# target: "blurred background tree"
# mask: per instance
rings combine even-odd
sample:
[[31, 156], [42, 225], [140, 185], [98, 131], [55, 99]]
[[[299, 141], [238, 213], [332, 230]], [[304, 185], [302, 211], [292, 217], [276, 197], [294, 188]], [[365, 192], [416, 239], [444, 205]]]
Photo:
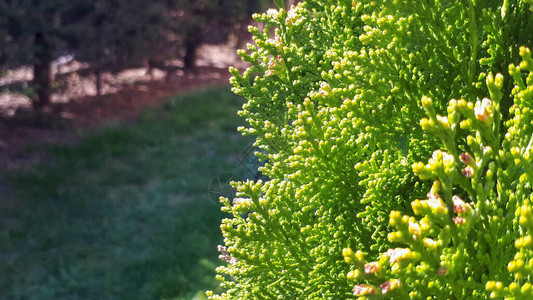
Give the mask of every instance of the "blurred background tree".
[[77, 9], [82, 2], [65, 0], [52, 0], [48, 1], [32, 0], [0, 0], [0, 15], [1, 39], [0, 62], [5, 68], [29, 65], [33, 66], [34, 77], [32, 85], [35, 95], [32, 99], [33, 108], [39, 109], [49, 104], [52, 81], [51, 66], [52, 61], [60, 55], [65, 46], [63, 36], [68, 29], [84, 12]]
[[251, 20], [250, 16], [254, 12], [263, 10], [270, 4], [269, 0], [156, 0], [152, 1], [132, 0], [97, 0], [93, 1], [71, 0], [0, 0], [0, 68], [7, 69], [30, 65], [33, 66], [34, 78], [31, 86], [33, 90], [32, 102], [34, 109], [38, 110], [50, 104], [53, 76], [51, 69], [52, 62], [63, 55], [72, 55], [76, 60], [90, 64], [90, 69], [96, 76], [96, 89], [99, 94], [101, 90], [101, 72], [106, 71], [117, 71], [134, 66], [148, 65], [149, 73], [153, 67], [172, 59], [181, 59], [184, 70], [194, 69], [198, 48], [205, 43], [215, 44], [227, 42], [230, 36], [235, 36], [238, 44], [242, 42], [243, 30]]
[[233, 34], [239, 36], [239, 32], [243, 24], [247, 25], [251, 20], [251, 16], [253, 12], [264, 10], [271, 1], [267, 0], [220, 0], [216, 1], [206, 0], [171, 0], [167, 2], [169, 10], [170, 22], [169, 27], [174, 24], [175, 34], [181, 37], [183, 66], [187, 70], [194, 68], [197, 54], [197, 49], [203, 44], [207, 43], [214, 44], [227, 42], [229, 37]]
[[86, 12], [85, 17], [71, 27], [71, 31], [68, 37], [68, 43], [70, 50], [74, 52], [77, 60], [88, 63], [96, 78], [96, 91], [99, 96], [101, 92], [101, 72], [106, 71], [116, 72], [140, 63], [147, 54], [159, 35], [167, 25], [164, 6], [159, 1], [151, 1], [150, 5], [146, 5], [146, 1], [140, 0], [98, 0], [83, 3], [78, 6]]

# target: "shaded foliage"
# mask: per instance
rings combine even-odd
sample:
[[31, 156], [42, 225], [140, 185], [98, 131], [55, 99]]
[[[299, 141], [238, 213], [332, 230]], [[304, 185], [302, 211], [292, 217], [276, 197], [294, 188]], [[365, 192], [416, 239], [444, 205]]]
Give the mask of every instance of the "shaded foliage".
[[197, 49], [203, 43], [209, 42], [213, 43], [226, 41], [229, 34], [238, 28], [237, 24], [247, 23], [251, 12], [265, 7], [265, 0], [215, 1], [160, 0], [146, 2], [138, 0], [129, 1], [121, 0], [72, 1], [62, 0], [39, 1], [35, 0], [0, 0], [0, 68], [11, 68], [23, 65], [32, 65], [34, 70], [34, 80], [32, 85], [34, 92], [33, 103], [35, 108], [40, 108], [49, 104], [53, 80], [50, 66], [53, 61], [62, 55], [71, 54], [80, 61], [89, 63], [93, 72], [97, 75], [97, 90], [100, 90], [100, 73], [105, 70], [116, 71], [133, 66], [140, 66], [181, 57], [187, 70], [194, 67]]

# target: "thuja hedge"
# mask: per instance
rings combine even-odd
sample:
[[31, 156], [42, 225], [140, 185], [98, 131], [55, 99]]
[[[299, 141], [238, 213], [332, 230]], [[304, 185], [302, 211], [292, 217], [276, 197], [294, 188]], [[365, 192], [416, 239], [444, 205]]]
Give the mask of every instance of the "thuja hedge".
[[277, 0], [278, 7], [255, 17], [263, 29], [250, 27], [255, 43], [239, 53], [251, 66], [241, 74], [232, 68], [234, 92], [249, 99], [240, 112], [249, 125], [240, 132], [256, 137], [257, 155], [266, 163], [260, 170], [269, 180], [234, 183], [238, 193], [235, 199], [222, 199], [223, 210], [233, 215], [221, 224], [226, 246], [219, 246], [225, 264], [217, 269], [223, 292], [208, 292], [209, 299], [382, 299], [446, 299], [485, 298], [533, 299], [533, 220], [532, 211], [533, 157], [533, 62], [530, 51], [533, 39], [533, 0], [440, 0], [329, 1], [305, 0], [286, 10], [282, 1]]

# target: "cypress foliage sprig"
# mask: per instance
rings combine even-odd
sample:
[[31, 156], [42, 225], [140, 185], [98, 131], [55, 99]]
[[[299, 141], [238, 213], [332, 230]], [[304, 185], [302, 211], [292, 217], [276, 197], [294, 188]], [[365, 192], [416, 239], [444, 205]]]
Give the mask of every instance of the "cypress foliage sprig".
[[[342, 299], [389, 290], [400, 296], [415, 298], [436, 291], [458, 299], [474, 290], [481, 299], [486, 292], [485, 283], [493, 279], [503, 289], [511, 281], [482, 275], [487, 268], [481, 263], [474, 264], [472, 257], [493, 263], [491, 274], [498, 274], [512, 256], [499, 256], [499, 262], [492, 259], [495, 254], [471, 249], [471, 244], [456, 245], [454, 240], [470, 238], [474, 241], [480, 233], [467, 226], [472, 218], [491, 225], [502, 234], [495, 239], [499, 246], [519, 236], [503, 234], [511, 222], [498, 223], [492, 218], [504, 209], [505, 198], [495, 209], [486, 204], [488, 214], [482, 217], [466, 199], [460, 215], [454, 215], [453, 197], [490, 199], [513, 181], [494, 172], [513, 172], [504, 160], [494, 160], [505, 135], [505, 126], [499, 126], [512, 118], [506, 112], [516, 101], [513, 77], [490, 74], [509, 74], [509, 63], [519, 64], [520, 45], [532, 45], [533, 17], [527, 1], [406, 1], [398, 0], [370, 1], [328, 1], [306, 0], [289, 9], [273, 9], [254, 17], [265, 26], [251, 29], [255, 44], [238, 53], [252, 66], [241, 74], [232, 68], [234, 92], [249, 99], [240, 112], [249, 125], [240, 129], [243, 134], [256, 136], [257, 156], [265, 162], [261, 171], [269, 180], [236, 182], [237, 199], [223, 199], [224, 210], [233, 216], [223, 221], [222, 227], [230, 263], [217, 269], [225, 291], [218, 295], [208, 291], [209, 299]], [[405, 246], [412, 242], [403, 232], [420, 231], [428, 225], [421, 221], [427, 214], [435, 229], [443, 229], [442, 245], [444, 261], [451, 263], [438, 271], [432, 287], [423, 289], [422, 275], [441, 259]], [[406, 280], [390, 276], [391, 257], [428, 263], [398, 270]], [[442, 279], [465, 264], [476, 276], [450, 275], [461, 283], [455, 285]], [[466, 151], [481, 165], [461, 166], [461, 154]], [[432, 163], [419, 168], [412, 172], [412, 165], [430, 158]], [[413, 199], [423, 199], [430, 189], [432, 197], [418, 202], [417, 210], [410, 204]], [[501, 181], [493, 186], [486, 181], [487, 173]], [[432, 186], [426, 179], [444, 177]], [[463, 231], [458, 230], [456, 221], [465, 223]], [[489, 115], [483, 120], [477, 118], [478, 112]], [[526, 69], [527, 62], [522, 62], [520, 71]], [[483, 149], [490, 142], [491, 152]], [[420, 219], [410, 219], [416, 213]]]
[[[424, 299], [436, 294], [445, 299], [485, 299], [489, 298], [526, 299], [533, 297], [531, 282], [533, 278], [533, 258], [531, 250], [531, 207], [533, 180], [533, 170], [530, 153], [533, 142], [533, 114], [529, 111], [533, 105], [533, 68], [530, 49], [522, 47], [519, 52], [523, 59], [519, 66], [511, 65], [509, 69], [515, 83], [512, 95], [514, 99], [511, 111], [512, 118], [506, 122], [507, 134], [500, 136], [501, 115], [500, 108], [504, 76], [500, 74], [487, 76], [486, 84], [490, 97], [471, 103], [463, 99], [450, 101], [445, 116], [435, 114], [432, 99], [425, 97], [422, 102], [429, 118], [421, 120], [422, 128], [438, 137], [442, 141], [443, 149], [435, 151], [427, 164], [420, 162], [413, 164], [412, 169], [423, 180], [435, 180], [425, 199], [415, 200], [411, 203], [414, 216], [394, 211], [390, 212], [390, 225], [396, 230], [388, 234], [388, 239], [395, 246], [382, 253], [375, 262], [355, 258], [353, 250], [346, 248], [343, 252], [346, 262], [352, 263], [354, 269], [350, 271], [350, 279], [357, 281], [353, 291], [356, 296], [378, 295], [382, 298], [397, 299]], [[457, 141], [460, 131], [466, 132], [467, 146], [462, 147]]]

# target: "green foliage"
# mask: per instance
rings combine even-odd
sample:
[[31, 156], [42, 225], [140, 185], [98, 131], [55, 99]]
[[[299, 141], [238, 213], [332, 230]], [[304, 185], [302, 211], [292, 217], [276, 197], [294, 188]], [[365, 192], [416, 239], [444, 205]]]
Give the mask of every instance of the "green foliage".
[[[250, 28], [255, 44], [238, 53], [252, 66], [241, 74], [232, 68], [234, 92], [249, 99], [240, 112], [250, 126], [241, 128], [243, 134], [256, 136], [257, 155], [266, 162], [261, 170], [270, 180], [236, 183], [237, 199], [224, 199], [224, 210], [234, 216], [223, 221], [222, 227], [230, 263], [218, 269], [218, 277], [226, 291], [218, 295], [209, 292], [211, 299], [256, 299], [260, 298], [321, 299], [340, 299], [381, 292], [376, 286], [384, 283], [383, 290], [397, 290], [397, 297], [423, 297], [442, 294], [451, 299], [475, 295], [484, 298], [486, 280], [501, 280], [500, 287], [511, 283], [499, 277], [514, 254], [502, 246], [518, 237], [518, 226], [512, 222], [515, 208], [508, 205], [502, 188], [517, 191], [515, 173], [522, 168], [506, 164], [505, 128], [499, 124], [515, 118], [518, 103], [531, 101], [517, 69], [527, 69], [527, 51], [518, 47], [533, 43], [533, 15], [526, 1], [303, 1], [289, 10], [275, 9], [254, 17], [264, 24], [264, 29]], [[435, 238], [458, 223], [467, 224], [472, 216], [478, 216], [479, 227], [455, 234], [472, 244], [462, 246], [445, 232], [442, 243], [433, 239], [442, 258], [449, 266], [428, 271], [425, 253], [416, 248], [424, 239], [410, 239], [408, 215], [414, 214], [432, 220], [431, 226], [423, 222], [417, 226], [432, 231], [426, 238]], [[500, 230], [493, 244], [485, 244], [467, 259], [454, 257], [455, 252], [469, 253], [475, 242], [484, 243], [477, 235], [491, 234], [494, 228]], [[398, 260], [401, 254], [418, 263], [395, 270], [395, 277], [386, 269], [391, 255]], [[459, 153], [468, 151], [481, 165], [460, 172]], [[429, 200], [417, 201], [416, 210], [410, 202], [424, 197], [431, 186], [425, 179], [448, 175], [432, 187]], [[452, 195], [467, 199], [459, 216], [453, 215]], [[464, 274], [438, 281], [439, 273], [452, 274], [452, 266]], [[494, 214], [511, 221], [491, 223]], [[430, 157], [434, 155], [427, 167], [416, 163]], [[532, 134], [522, 130], [519, 138], [530, 138]], [[484, 210], [473, 213], [479, 200]], [[520, 62], [520, 54], [524, 59], [519, 68], [508, 66]], [[354, 278], [359, 282], [351, 293]], [[457, 124], [461, 121], [465, 129], [459, 130]], [[441, 215], [432, 215], [434, 206]], [[503, 234], [516, 228], [514, 235]], [[434, 205], [444, 200], [447, 206]], [[478, 182], [488, 182], [481, 189]]]
[[105, 0], [100, 0], [75, 4], [77, 10], [84, 11], [84, 16], [78, 20], [69, 30], [66, 39], [70, 47], [74, 52], [78, 60], [90, 63], [94, 69], [110, 68], [119, 66], [126, 67], [135, 63], [139, 64], [145, 58], [156, 39], [164, 29], [166, 25], [165, 8], [161, 1], [154, 1], [147, 5], [145, 1]]
[[41, 47], [34, 39], [35, 35], [41, 33], [47, 35], [51, 47], [55, 50], [60, 46], [61, 40], [60, 35], [72, 24], [73, 20], [72, 16], [76, 14], [69, 2], [64, 0], [44, 1], [14, 1], [0, 0], [0, 34], [0, 56], [2, 65], [9, 67], [18, 66], [22, 64], [33, 64], [38, 52], [42, 51]]
[[[403, 215], [397, 211], [390, 212], [390, 224], [396, 231], [390, 233], [388, 238], [391, 243], [408, 247], [390, 249], [373, 262], [367, 262], [361, 254], [358, 258], [349, 247], [343, 251], [346, 261], [354, 265], [354, 269], [349, 275], [350, 279], [360, 282], [354, 289], [355, 295], [385, 294], [393, 299], [404, 298], [423, 299], [430, 295], [440, 295], [446, 299], [481, 299], [494, 298], [517, 299], [530, 299], [533, 295], [531, 283], [533, 272], [531, 225], [531, 191], [533, 180], [533, 172], [530, 153], [533, 142], [533, 116], [530, 110], [533, 103], [533, 67], [530, 50], [524, 47], [519, 50], [524, 60], [519, 66], [511, 65], [510, 72], [515, 84], [512, 94], [514, 104], [511, 108], [511, 119], [505, 122], [508, 129], [504, 137], [500, 137], [500, 127], [503, 123], [500, 110], [504, 77], [500, 74], [487, 76], [487, 85], [489, 97], [474, 103], [463, 100], [450, 100], [446, 116], [436, 115], [430, 98], [423, 98], [423, 104], [429, 117], [421, 121], [423, 129], [433, 134], [442, 141], [443, 149], [435, 151], [427, 164], [421, 162], [413, 164], [413, 171], [419, 174], [420, 178], [435, 180], [426, 200], [415, 200], [411, 204], [414, 216]], [[466, 139], [462, 138], [461, 131], [467, 134]], [[382, 293], [376, 288], [380, 284]], [[515, 249], [509, 246], [514, 243]]]
[[[146, 110], [136, 123], [110, 126], [91, 133], [74, 146], [56, 146], [32, 151], [44, 151], [45, 160], [42, 164], [10, 172], [3, 170], [0, 174], [2, 180], [0, 222], [0, 299], [192, 299], [209, 288], [217, 288], [214, 276], [217, 260], [216, 246], [223, 241], [218, 227], [223, 215], [208, 196], [208, 183], [215, 175], [235, 168], [235, 157], [250, 141], [235, 134], [235, 127], [243, 122], [234, 114], [244, 100], [232, 94], [227, 87], [210, 89], [172, 98], [163, 108]], [[10, 200], [10, 186], [17, 197]]]

